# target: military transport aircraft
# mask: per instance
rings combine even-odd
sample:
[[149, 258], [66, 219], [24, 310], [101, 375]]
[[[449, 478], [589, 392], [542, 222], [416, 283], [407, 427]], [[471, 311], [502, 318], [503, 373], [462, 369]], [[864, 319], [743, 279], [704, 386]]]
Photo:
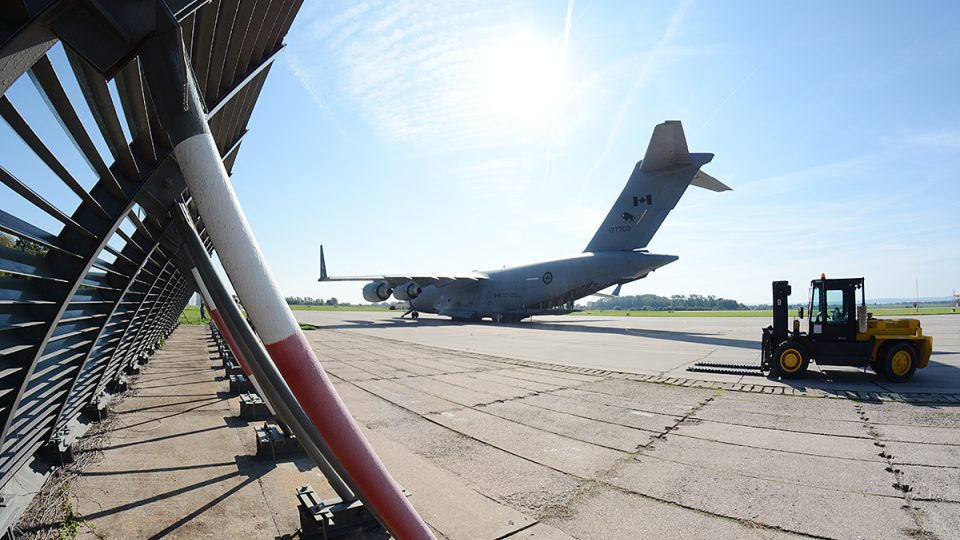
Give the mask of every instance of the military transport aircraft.
[[516, 322], [534, 315], [563, 314], [575, 311], [574, 301], [615, 285], [614, 296], [618, 295], [622, 285], [643, 278], [653, 271], [678, 259], [675, 255], [652, 254], [643, 250], [690, 184], [714, 191], [728, 191], [729, 187], [699, 169], [714, 158], [710, 153], [689, 153], [681, 122], [669, 121], [656, 126], [644, 158], [637, 164], [624, 189], [582, 254], [571, 257], [509, 268], [459, 275], [404, 275], [328, 276], [321, 245], [321, 281], [370, 281], [363, 288], [363, 299], [372, 302], [385, 301], [391, 297], [408, 303], [408, 314], [415, 318], [422, 312], [439, 314], [456, 320], [471, 321], [490, 318], [497, 322]]

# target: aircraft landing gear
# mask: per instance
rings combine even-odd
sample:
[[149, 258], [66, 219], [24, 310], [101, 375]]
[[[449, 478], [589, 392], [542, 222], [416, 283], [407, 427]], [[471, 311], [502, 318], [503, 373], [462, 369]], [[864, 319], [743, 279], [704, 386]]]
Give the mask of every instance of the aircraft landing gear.
[[410, 315], [412, 319], [418, 319], [419, 317], [419, 312], [414, 309], [411, 302], [408, 308], [400, 317], [402, 319], [406, 317], [406, 315]]

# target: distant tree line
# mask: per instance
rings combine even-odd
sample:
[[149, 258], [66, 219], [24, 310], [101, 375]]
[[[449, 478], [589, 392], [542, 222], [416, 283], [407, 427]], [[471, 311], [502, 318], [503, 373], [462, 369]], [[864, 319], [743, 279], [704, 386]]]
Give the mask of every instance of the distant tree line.
[[595, 310], [654, 311], [697, 311], [720, 310], [745, 310], [749, 308], [735, 300], [721, 298], [711, 295], [705, 296], [696, 294], [684, 295], [674, 295], [667, 297], [649, 294], [643, 295], [608, 298], [592, 301], [587, 304], [588, 309]]
[[[0, 247], [6, 248], [41, 257], [45, 256], [48, 250], [45, 246], [33, 241], [22, 239], [0, 232]], [[0, 277], [10, 277], [10, 273], [0, 271]]]
[[47, 253], [48, 248], [36, 242], [29, 240], [20, 238], [16, 238], [10, 235], [0, 232], [0, 246], [7, 248], [16, 250], [33, 255], [39, 256], [43, 256]]
[[295, 296], [297, 297], [285, 297], [286, 303], [289, 305], [323, 306], [328, 306], [347, 305], [345, 304], [341, 304], [335, 297], [325, 300], [321, 298], [305, 297]]

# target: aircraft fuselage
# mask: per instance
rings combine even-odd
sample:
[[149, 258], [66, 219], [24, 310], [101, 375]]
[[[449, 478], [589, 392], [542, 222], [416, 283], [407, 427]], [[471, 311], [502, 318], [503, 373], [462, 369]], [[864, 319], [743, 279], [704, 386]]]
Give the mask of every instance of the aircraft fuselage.
[[551, 313], [559, 314], [573, 311], [572, 302], [616, 284], [633, 281], [660, 267], [677, 260], [677, 256], [652, 254], [638, 251], [620, 252], [582, 253], [576, 256], [521, 266], [483, 272], [490, 279], [474, 282], [455, 282], [440, 286], [430, 285], [423, 287], [421, 294], [412, 300], [412, 308], [417, 311], [445, 315], [458, 319], [474, 320], [489, 317], [499, 320], [516, 320], [533, 315]]

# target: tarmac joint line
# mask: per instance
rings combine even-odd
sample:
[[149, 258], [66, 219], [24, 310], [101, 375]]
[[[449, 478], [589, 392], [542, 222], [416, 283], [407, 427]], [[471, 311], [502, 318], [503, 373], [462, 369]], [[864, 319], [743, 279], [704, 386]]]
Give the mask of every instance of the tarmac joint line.
[[902, 508], [916, 525], [916, 529], [900, 531], [906, 536], [927, 540], [937, 540], [937, 536], [931, 532], [926, 530], [923, 523], [923, 512], [914, 506], [912, 493], [914, 489], [905, 482], [902, 470], [895, 465], [893, 456], [886, 450], [886, 446], [874, 424], [870, 420], [861, 403], [855, 403], [855, 408], [866, 430], [874, 441], [874, 445], [880, 450], [878, 454], [886, 463], [885, 471], [893, 476], [894, 480], [892, 487], [903, 496], [904, 502]]

